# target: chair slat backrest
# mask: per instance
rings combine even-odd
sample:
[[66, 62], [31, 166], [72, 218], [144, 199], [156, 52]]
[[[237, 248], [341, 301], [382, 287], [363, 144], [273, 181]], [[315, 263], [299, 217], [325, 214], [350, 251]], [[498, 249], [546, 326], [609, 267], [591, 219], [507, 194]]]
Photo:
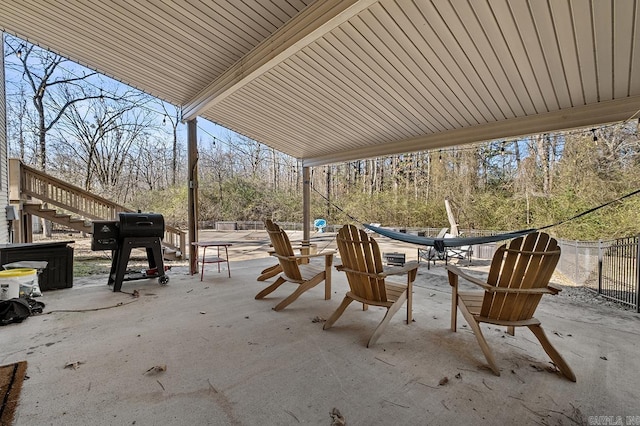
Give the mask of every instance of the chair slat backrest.
[[[366, 232], [359, 230], [354, 225], [346, 225], [338, 232], [337, 241], [338, 247], [342, 264], [346, 268], [361, 272], [376, 274], [383, 271], [383, 267], [381, 255], [377, 242], [372, 238], [368, 236]], [[373, 301], [388, 302], [387, 297], [385, 283], [383, 279], [378, 279], [364, 275], [346, 272], [349, 285], [352, 293], [359, 297]]]
[[[512, 240], [509, 244], [501, 245], [493, 256], [487, 283], [499, 287], [519, 289], [542, 288], [547, 286], [560, 257], [560, 249], [556, 240], [545, 233], [534, 233]], [[486, 292], [484, 298], [480, 315], [491, 319], [513, 321], [530, 319], [533, 315], [541, 298], [542, 294], [511, 294]]]
[[292, 258], [290, 260], [279, 258], [279, 262], [285, 276], [293, 280], [302, 280], [302, 278], [298, 264], [298, 261], [293, 257], [295, 255], [289, 239], [285, 231], [272, 221], [267, 219], [265, 222], [265, 226], [269, 235], [275, 253], [281, 256], [287, 256]]

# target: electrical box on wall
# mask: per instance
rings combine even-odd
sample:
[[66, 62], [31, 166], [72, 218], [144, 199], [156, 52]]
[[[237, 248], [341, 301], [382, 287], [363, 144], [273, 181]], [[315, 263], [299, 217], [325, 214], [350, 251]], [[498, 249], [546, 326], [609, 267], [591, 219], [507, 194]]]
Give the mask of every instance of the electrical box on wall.
[[6, 216], [7, 220], [11, 221], [19, 219], [17, 206], [12, 205], [7, 205], [6, 208]]

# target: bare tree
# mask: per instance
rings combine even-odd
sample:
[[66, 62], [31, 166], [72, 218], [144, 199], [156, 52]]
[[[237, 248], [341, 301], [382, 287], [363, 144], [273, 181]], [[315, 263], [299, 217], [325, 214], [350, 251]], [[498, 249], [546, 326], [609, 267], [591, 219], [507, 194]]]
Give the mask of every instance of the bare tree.
[[29, 131], [33, 129], [32, 118], [29, 113], [27, 105], [27, 100], [23, 84], [20, 84], [16, 92], [9, 95], [12, 99], [7, 104], [7, 118], [16, 117], [16, 120], [9, 119], [7, 123], [7, 130], [9, 134], [9, 139], [17, 140], [17, 148], [9, 151], [11, 156], [18, 157], [22, 162], [27, 161], [26, 155], [27, 149], [27, 138], [31, 139], [29, 136], [33, 137], [34, 132]]
[[176, 185], [178, 169], [178, 134], [177, 130], [181, 119], [181, 109], [176, 108], [173, 113], [169, 112], [165, 103], [161, 101], [161, 105], [165, 114], [163, 120], [163, 125], [170, 124], [172, 131], [172, 145], [171, 168], [171, 185], [175, 186]]
[[75, 86], [98, 74], [94, 72], [86, 73], [81, 76], [75, 76], [63, 69], [63, 65], [68, 62], [65, 58], [13, 37], [5, 37], [8, 54], [16, 55], [17, 61], [7, 62], [7, 67], [21, 73], [22, 77], [31, 93], [33, 106], [37, 119], [36, 131], [38, 142], [36, 158], [36, 166], [45, 171], [46, 166], [46, 135], [53, 128], [63, 115], [67, 108], [76, 103], [87, 99], [100, 97], [102, 95], [84, 95], [78, 98], [66, 99], [62, 102], [56, 98], [57, 93], [54, 89], [66, 86]]
[[[155, 188], [157, 176], [150, 178], [147, 173], [141, 173], [139, 168], [159, 168], [159, 163], [149, 164], [149, 156], [145, 156], [146, 151], [158, 149], [156, 144], [149, 142], [156, 131], [155, 114], [144, 106], [150, 98], [134, 90], [128, 90], [117, 98], [88, 96], [84, 103], [76, 102], [67, 107], [58, 127], [56, 148], [62, 152], [70, 152], [84, 171], [83, 185], [86, 190], [99, 192], [106, 196], [114, 196], [122, 202], [127, 198], [130, 188], [137, 186], [136, 179], [140, 179], [140, 183], [149, 190], [149, 178], [155, 182], [151, 183]], [[137, 159], [133, 162], [129, 159], [134, 154]], [[66, 96], [73, 97], [74, 93], [67, 93]]]

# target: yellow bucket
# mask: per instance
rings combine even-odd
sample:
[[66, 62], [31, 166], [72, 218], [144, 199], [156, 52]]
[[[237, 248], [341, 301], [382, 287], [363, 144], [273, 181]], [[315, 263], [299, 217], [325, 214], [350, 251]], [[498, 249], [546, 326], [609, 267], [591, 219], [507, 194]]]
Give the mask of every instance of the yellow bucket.
[[4, 270], [0, 271], [0, 300], [7, 300], [20, 297], [21, 292], [30, 294], [30, 289], [33, 288], [34, 283], [37, 279], [37, 272], [35, 269], [23, 268], [18, 268], [16, 269]]

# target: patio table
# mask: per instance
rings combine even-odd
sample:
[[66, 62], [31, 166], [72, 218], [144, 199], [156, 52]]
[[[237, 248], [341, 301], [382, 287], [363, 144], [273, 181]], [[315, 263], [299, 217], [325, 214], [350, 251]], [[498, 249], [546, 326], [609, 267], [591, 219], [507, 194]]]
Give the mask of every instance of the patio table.
[[[231, 276], [230, 271], [228, 251], [228, 247], [232, 246], [231, 243], [211, 241], [197, 241], [190, 243], [197, 248], [196, 257], [199, 258], [199, 249], [202, 248], [202, 257], [200, 261], [202, 262], [201, 273], [201, 281], [203, 280], [204, 270], [205, 264], [210, 263], [218, 263], [218, 271], [220, 274], [220, 263], [226, 263], [227, 265], [229, 279]], [[206, 250], [210, 247], [215, 247], [217, 250], [217, 256], [206, 258]], [[221, 248], [224, 248], [224, 257], [221, 257]]]

